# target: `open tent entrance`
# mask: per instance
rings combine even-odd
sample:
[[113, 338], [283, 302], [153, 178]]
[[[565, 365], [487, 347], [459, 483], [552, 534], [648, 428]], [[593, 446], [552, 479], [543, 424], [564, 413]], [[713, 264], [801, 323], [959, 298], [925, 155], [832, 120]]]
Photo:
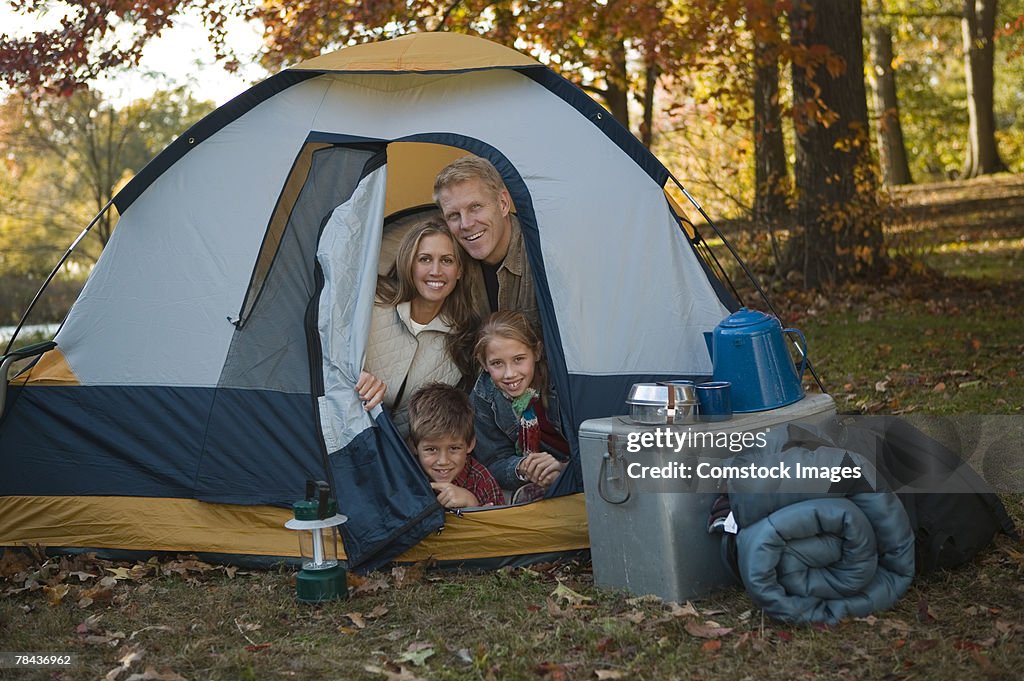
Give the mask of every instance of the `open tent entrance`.
[[[365, 355], [377, 276], [392, 267], [396, 247], [407, 229], [432, 212], [433, 179], [445, 165], [469, 152], [458, 147], [424, 142], [385, 142], [346, 139], [332, 140], [312, 134], [297, 155], [268, 224], [239, 314], [219, 384], [220, 388], [270, 388], [279, 394], [311, 395], [303, 414], [294, 409], [275, 409], [276, 428], [287, 433], [285, 422], [316, 420], [321, 441], [304, 444], [320, 451], [324, 471], [350, 521], [341, 527], [351, 566], [375, 566], [378, 554], [392, 557], [443, 526], [443, 514], [425, 477], [386, 417], [379, 417], [375, 429], [353, 389]], [[205, 458], [198, 479], [221, 480], [236, 466], [230, 459]], [[264, 477], [279, 477], [279, 472], [256, 468], [233, 501], [243, 500], [244, 488], [256, 489], [269, 483]], [[213, 406], [227, 421], [238, 407], [225, 400]], [[300, 491], [298, 476], [286, 484]], [[356, 513], [372, 506], [379, 514]]]

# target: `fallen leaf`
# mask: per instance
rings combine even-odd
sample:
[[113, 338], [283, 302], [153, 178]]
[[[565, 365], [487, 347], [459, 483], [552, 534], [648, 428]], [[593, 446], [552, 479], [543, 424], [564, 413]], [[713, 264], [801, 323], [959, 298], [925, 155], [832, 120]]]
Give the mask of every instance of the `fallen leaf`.
[[8, 548], [0, 556], [0, 578], [9, 578], [27, 570], [32, 567], [33, 562], [29, 556], [21, 552]]
[[248, 652], [259, 652], [269, 648], [273, 645], [270, 643], [261, 643], [259, 644], [254, 644], [246, 645], [244, 649]]
[[113, 681], [118, 678], [121, 674], [128, 671], [132, 665], [141, 660], [145, 652], [142, 648], [133, 647], [126, 651], [118, 660], [119, 666], [111, 669], [105, 676], [106, 681]]
[[175, 631], [173, 627], [164, 625], [151, 625], [135, 631], [134, 630], [127, 640], [134, 640], [137, 635], [149, 631], [156, 631], [173, 632]]
[[691, 602], [687, 601], [684, 605], [674, 602], [667, 603], [670, 609], [670, 614], [675, 617], [700, 617], [698, 612]]
[[563, 582], [559, 581], [557, 587], [550, 595], [557, 600], [563, 600], [572, 605], [579, 605], [586, 601], [592, 600], [591, 598], [576, 592], [566, 586]]
[[356, 634], [358, 630], [350, 627], [344, 626], [339, 626], [337, 629], [338, 632], [347, 635], [352, 635]]
[[91, 615], [78, 625], [76, 627], [76, 633], [83, 635], [96, 632], [100, 630], [99, 626], [99, 622], [102, 618], [102, 615], [99, 614], [95, 615]]
[[366, 625], [365, 620], [362, 613], [356, 612], [346, 613], [345, 616], [349, 618], [355, 626], [359, 629], [363, 629]]
[[78, 603], [79, 607], [84, 608], [95, 602], [106, 602], [112, 600], [113, 596], [113, 591], [108, 588], [97, 586], [81, 592], [81, 598]]
[[109, 632], [102, 635], [91, 634], [83, 636], [80, 640], [87, 645], [114, 645], [126, 636], [121, 632], [117, 632], [109, 633]]
[[626, 673], [622, 671], [618, 670], [599, 669], [594, 672], [597, 679], [600, 680], [614, 680], [626, 678]]
[[349, 586], [353, 594], [372, 593], [389, 589], [391, 586], [386, 576], [374, 572], [374, 576], [366, 577], [349, 573], [347, 577]]
[[924, 624], [928, 624], [937, 622], [937, 619], [930, 610], [927, 599], [921, 598], [918, 604], [918, 621]]
[[365, 615], [367, 618], [374, 619], [382, 617], [389, 612], [389, 608], [383, 605], [378, 605], [368, 613]]
[[933, 392], [941, 392], [946, 390], [946, 384], [943, 382], [938, 382], [933, 388]]
[[546, 608], [549, 615], [558, 618], [568, 617], [571, 615], [571, 611], [561, 608], [556, 601], [549, 597], [546, 600]]
[[64, 597], [68, 594], [70, 587], [65, 584], [59, 584], [52, 587], [44, 585], [43, 590], [49, 604], [49, 605], [54, 606], [60, 605]]
[[1024, 630], [1024, 626], [1002, 620], [997, 620], [994, 626], [999, 633], [1007, 636], [1017, 630]]
[[641, 611], [634, 611], [622, 615], [622, 618], [634, 624], [639, 624], [646, 619], [646, 615]]
[[166, 670], [162, 672], [158, 672], [154, 667], [146, 667], [143, 673], [139, 673], [133, 674], [125, 679], [125, 681], [188, 681], [185, 678], [170, 670]]
[[717, 640], [710, 640], [705, 642], [702, 646], [702, 650], [705, 652], [713, 652], [717, 651], [721, 649], [722, 645], [721, 641]]
[[113, 579], [118, 581], [130, 579], [130, 572], [129, 568], [125, 567], [109, 568], [109, 567], [104, 569], [112, 574]]
[[893, 632], [909, 633], [911, 630], [911, 626], [907, 623], [901, 620], [895, 619], [885, 619], [879, 621], [879, 627], [883, 633], [887, 634]]
[[435, 654], [435, 650], [430, 644], [418, 643], [413, 643], [403, 654], [396, 658], [395, 662], [408, 662], [416, 666], [423, 666], [428, 658]]
[[564, 664], [548, 662], [543, 662], [534, 666], [534, 671], [538, 674], [552, 681], [566, 681], [569, 677], [567, 668]]
[[395, 587], [400, 589], [409, 586], [422, 583], [425, 573], [432, 561], [426, 560], [407, 566], [399, 566], [392, 568], [392, 576], [395, 581]]
[[385, 675], [389, 681], [426, 681], [404, 667], [398, 667], [396, 672], [390, 669], [379, 667], [375, 665], [364, 665], [364, 670], [374, 673]]
[[726, 635], [733, 630], [730, 628], [722, 627], [717, 625], [717, 623], [709, 622], [701, 624], [693, 620], [688, 620], [684, 626], [685, 631], [694, 637], [714, 639]]

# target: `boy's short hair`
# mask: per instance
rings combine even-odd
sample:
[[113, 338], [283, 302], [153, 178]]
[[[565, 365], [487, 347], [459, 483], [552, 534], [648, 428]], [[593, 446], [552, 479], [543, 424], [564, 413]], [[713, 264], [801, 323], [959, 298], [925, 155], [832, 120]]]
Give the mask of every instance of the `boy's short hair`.
[[473, 442], [475, 436], [474, 423], [474, 411], [467, 394], [455, 387], [442, 383], [431, 383], [418, 388], [410, 398], [408, 406], [410, 437], [413, 447], [417, 447], [421, 440], [441, 436], [459, 436], [468, 444]]
[[500, 174], [495, 167], [488, 159], [473, 155], [468, 155], [456, 159], [443, 168], [436, 177], [433, 190], [433, 201], [439, 205], [439, 196], [441, 191], [446, 188], [473, 179], [478, 179], [496, 196], [502, 192], [506, 187]]

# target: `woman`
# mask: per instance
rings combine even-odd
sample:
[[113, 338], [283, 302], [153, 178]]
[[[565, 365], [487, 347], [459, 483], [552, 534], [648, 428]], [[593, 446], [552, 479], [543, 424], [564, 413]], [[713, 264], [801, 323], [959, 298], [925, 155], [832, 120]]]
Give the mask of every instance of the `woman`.
[[436, 220], [428, 220], [412, 228], [400, 241], [394, 265], [387, 276], [379, 280], [364, 367], [355, 388], [368, 409], [382, 403], [389, 411], [396, 426], [403, 437], [408, 435], [407, 400], [419, 386], [435, 381], [456, 386], [475, 371], [470, 345], [473, 341], [477, 320], [470, 305], [467, 287], [462, 283], [464, 255], [444, 223]]

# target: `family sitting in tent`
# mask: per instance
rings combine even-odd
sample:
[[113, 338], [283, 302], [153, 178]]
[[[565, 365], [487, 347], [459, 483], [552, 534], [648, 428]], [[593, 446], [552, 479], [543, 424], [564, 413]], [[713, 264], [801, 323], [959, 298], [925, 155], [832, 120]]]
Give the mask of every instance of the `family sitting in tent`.
[[[401, 435], [410, 441], [443, 506], [454, 508], [502, 503], [491, 492], [499, 486], [512, 493], [513, 504], [540, 498], [566, 465], [570, 447], [560, 432], [556, 401], [547, 383], [535, 296], [519, 223], [512, 211], [512, 200], [496, 168], [486, 159], [468, 155], [444, 167], [435, 180], [434, 195], [445, 221], [425, 220], [406, 233], [398, 247], [394, 265], [378, 284], [364, 368], [355, 387], [368, 410], [383, 403]], [[469, 399], [460, 401], [438, 385], [456, 386], [463, 395], [479, 371]], [[427, 412], [440, 409], [456, 412], [443, 419]], [[461, 425], [467, 418], [475, 427], [471, 437]]]

